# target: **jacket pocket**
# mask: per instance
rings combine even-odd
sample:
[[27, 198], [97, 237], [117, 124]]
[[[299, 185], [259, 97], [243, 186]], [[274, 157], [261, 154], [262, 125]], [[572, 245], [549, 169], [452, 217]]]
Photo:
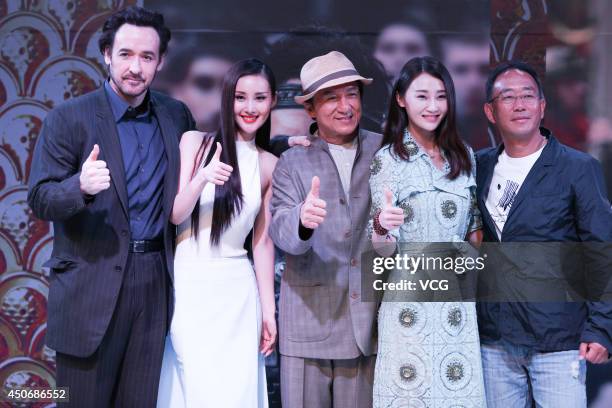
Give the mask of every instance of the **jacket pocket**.
[[61, 273], [77, 264], [75, 261], [69, 258], [61, 256], [53, 256], [41, 266], [47, 267], [57, 273]]
[[287, 335], [288, 340], [299, 342], [312, 342], [324, 340], [330, 336], [331, 332], [331, 307], [330, 292], [328, 287], [320, 285], [308, 286], [289, 286], [285, 287], [292, 293], [284, 299], [286, 300], [284, 305], [287, 309], [286, 319]]
[[286, 266], [283, 275], [283, 279], [289, 284], [293, 286], [313, 286], [323, 284], [317, 272], [313, 267], [312, 263], [313, 261], [312, 250], [308, 250], [305, 254], [298, 256], [286, 256]]

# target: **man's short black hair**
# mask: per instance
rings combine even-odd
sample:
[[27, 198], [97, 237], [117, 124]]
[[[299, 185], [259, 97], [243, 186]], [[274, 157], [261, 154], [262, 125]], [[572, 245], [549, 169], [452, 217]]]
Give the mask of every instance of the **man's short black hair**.
[[116, 33], [123, 24], [130, 24], [142, 27], [151, 27], [155, 29], [160, 39], [159, 52], [160, 56], [165, 54], [169, 42], [171, 37], [171, 32], [165, 25], [163, 16], [159, 13], [136, 6], [130, 6], [115, 13], [109, 17], [103, 25], [102, 32], [98, 42], [100, 52], [104, 55], [107, 48], [112, 48]]
[[486, 98], [487, 102], [491, 102], [493, 98], [493, 86], [497, 78], [502, 74], [507, 71], [515, 69], [527, 73], [533, 78], [537, 85], [540, 98], [544, 97], [542, 84], [536, 71], [532, 66], [522, 61], [511, 60], [513, 61], [506, 61], [499, 64], [490, 72], [486, 84]]

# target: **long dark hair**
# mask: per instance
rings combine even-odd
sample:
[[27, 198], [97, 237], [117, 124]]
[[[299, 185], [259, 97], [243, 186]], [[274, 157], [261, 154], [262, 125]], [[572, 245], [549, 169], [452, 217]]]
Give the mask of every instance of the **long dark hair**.
[[[274, 76], [270, 68], [264, 63], [257, 59], [247, 59], [235, 63], [225, 75], [223, 80], [219, 130], [215, 133], [204, 137], [194, 160], [194, 168], [192, 178], [200, 167], [206, 145], [211, 141], [209, 152], [204, 160], [204, 166], [210, 162], [216, 150], [216, 141], [222, 145], [221, 161], [234, 167], [229, 180], [225, 182], [223, 186], [216, 185], [212, 221], [210, 241], [213, 246], [218, 245], [222, 233], [231, 223], [233, 217], [241, 210], [243, 201], [239, 167], [235, 141], [237, 129], [234, 117], [234, 104], [236, 85], [241, 77], [251, 75], [261, 75], [269, 82], [272, 98], [276, 93], [276, 85]], [[269, 143], [271, 122], [270, 115], [262, 126], [256, 131], [255, 144], [262, 149], [267, 149]], [[191, 216], [191, 227], [193, 236], [197, 241], [199, 230], [199, 201], [195, 206]]]
[[439, 147], [447, 159], [450, 167], [448, 178], [452, 180], [456, 178], [463, 172], [470, 174], [472, 167], [468, 149], [459, 136], [456, 125], [456, 103], [454, 85], [449, 73], [443, 64], [433, 57], [416, 57], [407, 62], [402, 69], [398, 79], [394, 85], [390, 100], [387, 121], [384, 128], [382, 146], [392, 145], [394, 153], [402, 159], [407, 160], [410, 154], [403, 142], [404, 131], [408, 127], [409, 121], [405, 108], [401, 107], [397, 101], [397, 96], [404, 96], [411, 83], [422, 73], [426, 73], [442, 81], [445, 87], [448, 106], [447, 113], [434, 132], [434, 144]]

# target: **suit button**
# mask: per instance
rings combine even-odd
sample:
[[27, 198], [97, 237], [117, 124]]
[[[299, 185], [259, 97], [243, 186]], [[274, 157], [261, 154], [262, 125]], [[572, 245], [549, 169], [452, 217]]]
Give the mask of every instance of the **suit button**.
[[354, 258], [352, 258], [350, 262], [350, 264], [353, 268], [354, 267], [357, 265], [357, 260]]
[[116, 271], [120, 272], [122, 269], [122, 267], [118, 265], [116, 265], [115, 268]]
[[359, 297], [358, 293], [354, 292], [352, 293], [351, 293], [350, 297], [353, 299], [358, 299]]
[[344, 234], [345, 239], [346, 238], [349, 238], [351, 235], [351, 230], [346, 230]]
[[345, 205], [346, 201], [344, 198], [340, 198], [339, 201], [339, 202], [341, 205]]

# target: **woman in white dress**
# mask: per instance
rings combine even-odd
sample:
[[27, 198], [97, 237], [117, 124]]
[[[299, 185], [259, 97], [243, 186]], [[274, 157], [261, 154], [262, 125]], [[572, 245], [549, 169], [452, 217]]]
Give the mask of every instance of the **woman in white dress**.
[[[172, 223], [179, 225], [174, 266], [174, 313], [164, 355], [157, 407], [190, 407], [259, 408], [268, 406], [265, 373], [264, 357], [272, 352], [276, 339], [274, 292], [274, 246], [268, 235], [272, 172], [277, 158], [263, 150], [269, 141], [270, 127], [270, 112], [276, 100], [274, 78], [270, 68], [258, 60], [250, 59], [235, 63], [224, 77], [223, 86], [220, 130], [214, 135], [193, 131], [183, 134], [180, 144], [181, 164], [179, 186], [171, 217]], [[253, 268], [244, 249], [245, 239], [253, 228]]]

